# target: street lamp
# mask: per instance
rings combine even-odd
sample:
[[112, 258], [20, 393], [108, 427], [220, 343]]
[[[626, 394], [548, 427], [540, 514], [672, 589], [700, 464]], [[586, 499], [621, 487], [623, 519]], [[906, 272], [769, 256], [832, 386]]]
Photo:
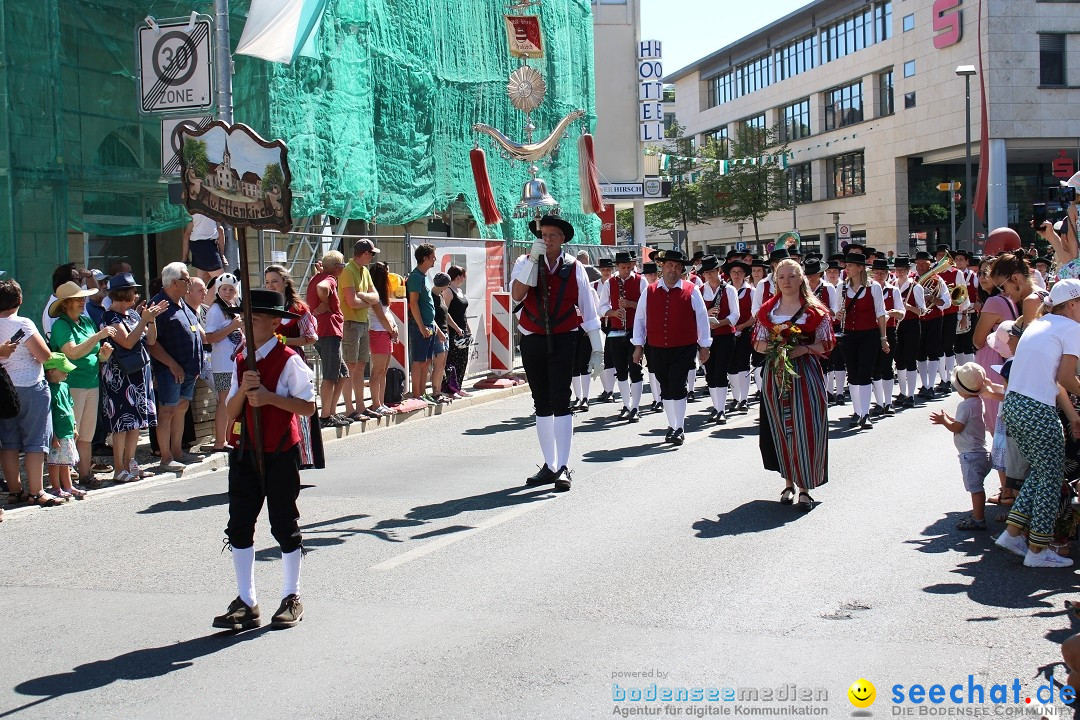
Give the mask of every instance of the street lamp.
[[969, 242], [971, 242], [970, 249], [974, 249], [974, 218], [972, 213], [973, 199], [973, 187], [971, 177], [971, 125], [970, 78], [977, 73], [974, 65], [961, 65], [956, 68], [955, 73], [959, 76], [963, 76], [965, 80], [966, 141], [965, 146], [965, 193], [966, 209], [965, 222], [970, 222]]

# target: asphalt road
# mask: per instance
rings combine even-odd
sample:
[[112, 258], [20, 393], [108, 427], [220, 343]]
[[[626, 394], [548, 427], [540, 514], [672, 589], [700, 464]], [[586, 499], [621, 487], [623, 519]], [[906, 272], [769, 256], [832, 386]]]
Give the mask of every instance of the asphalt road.
[[[777, 503], [783, 480], [760, 469], [753, 408], [724, 428], [702, 426], [706, 402], [693, 403], [684, 447], [662, 446], [663, 413], [631, 426], [614, 420], [618, 405], [600, 405], [576, 419], [573, 492], [557, 495], [522, 484], [539, 462], [528, 394], [328, 444], [328, 469], [305, 473], [300, 505], [307, 549], [302, 585], [306, 619], [294, 630], [215, 634], [209, 623], [236, 594], [229, 555], [221, 552], [226, 515], [224, 471], [19, 515], [0, 525], [3, 552], [0, 599], [7, 616], [0, 635], [0, 718], [604, 718], [634, 710], [695, 717], [764, 708], [780, 718], [802, 711], [849, 717], [848, 685], [862, 677], [877, 685], [876, 717], [893, 716], [892, 686], [968, 684], [1021, 683], [1020, 704], [1050, 677], [1064, 680], [1057, 645], [1074, 631], [1061, 602], [1076, 593], [1073, 571], [1024, 569], [1018, 560], [991, 548], [994, 533], [961, 533], [952, 527], [969, 506], [949, 434], [928, 424], [926, 407], [906, 411], [858, 434], [835, 431], [830, 447], [831, 481], [814, 493], [821, 504], [807, 515]], [[257, 533], [257, 586], [265, 617], [277, 606], [281, 582], [279, 554], [263, 518]], [[618, 695], [663, 688], [703, 688], [704, 701], [633, 702]], [[954, 407], [955, 397], [933, 404]]]

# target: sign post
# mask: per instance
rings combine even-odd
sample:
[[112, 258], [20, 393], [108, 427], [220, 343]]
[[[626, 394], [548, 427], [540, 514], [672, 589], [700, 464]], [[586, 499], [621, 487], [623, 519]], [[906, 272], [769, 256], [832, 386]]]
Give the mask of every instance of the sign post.
[[191, 19], [156, 21], [149, 25], [141, 24], [137, 29], [140, 104], [139, 109], [142, 114], [188, 111], [205, 111], [214, 106], [211, 53], [212, 49], [210, 20], [196, 16]]

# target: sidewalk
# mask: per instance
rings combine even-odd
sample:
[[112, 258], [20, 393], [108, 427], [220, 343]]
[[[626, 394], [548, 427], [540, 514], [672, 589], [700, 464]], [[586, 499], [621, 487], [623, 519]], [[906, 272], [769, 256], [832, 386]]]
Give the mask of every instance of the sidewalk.
[[[503, 399], [529, 390], [527, 383], [513, 386], [488, 389], [468, 388], [471, 397], [458, 399], [448, 404], [424, 407], [409, 411], [403, 411], [377, 419], [353, 423], [346, 427], [321, 429], [324, 443], [346, 439], [351, 436], [377, 431], [384, 431], [406, 422], [418, 421], [476, 405]], [[158, 458], [151, 454], [148, 436], [142, 436], [136, 453], [138, 462], [145, 470], [156, 474], [138, 482], [115, 484], [108, 480], [105, 473], [98, 474], [106, 484], [100, 489], [87, 491], [87, 498], [83, 502], [106, 495], [123, 493], [216, 471], [228, 467], [228, 455], [223, 452], [206, 454], [205, 459], [193, 463], [176, 472], [158, 472]], [[42, 508], [27, 504], [12, 506], [6, 505], [6, 493], [3, 497], [4, 520], [12, 520], [36, 511], [54, 511], [58, 508]], [[200, 455], [197, 449], [203, 446], [195, 445], [190, 452]], [[72, 505], [80, 501], [71, 500], [64, 505]], [[95, 456], [95, 461], [107, 459], [102, 456]], [[213, 443], [212, 438], [207, 441], [207, 447]], [[45, 482], [48, 490], [47, 476]]]

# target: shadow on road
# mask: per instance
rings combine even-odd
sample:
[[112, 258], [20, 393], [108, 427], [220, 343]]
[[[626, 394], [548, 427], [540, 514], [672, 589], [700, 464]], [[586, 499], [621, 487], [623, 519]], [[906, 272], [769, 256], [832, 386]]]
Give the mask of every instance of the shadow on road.
[[929, 594], [965, 594], [970, 600], [985, 606], [1016, 609], [1050, 608], [1055, 605], [1054, 597], [1077, 591], [1075, 576], [1071, 571], [1050, 569], [1035, 569], [1023, 567], [1020, 559], [1003, 550], [994, 547], [994, 540], [1004, 527], [999, 523], [991, 523], [989, 532], [972, 533], [955, 530], [955, 524], [967, 513], [951, 512], [921, 531], [922, 538], [904, 541], [916, 546], [920, 552], [931, 553], [958, 552], [967, 557], [951, 573], [972, 579], [969, 583], [957, 582], [928, 585], [922, 589]]
[[534, 415], [529, 415], [501, 421], [499, 423], [479, 428], [469, 428], [463, 431], [464, 435], [476, 436], [479, 435], [492, 435], [502, 432], [516, 431], [534, 424]]
[[153, 514], [167, 512], [178, 512], [204, 509], [228, 503], [228, 493], [222, 492], [179, 500], [169, 500], [157, 503], [139, 511], [138, 514]]
[[717, 520], [702, 519], [694, 523], [692, 527], [696, 532], [696, 537], [706, 539], [760, 532], [779, 528], [803, 518], [805, 514], [792, 506], [782, 506], [778, 502], [758, 499], [746, 503], [726, 513], [719, 515]]
[[[374, 527], [375, 531], [391, 531], [397, 528], [421, 526], [431, 521], [453, 517], [463, 512], [491, 510], [544, 500], [551, 497], [550, 489], [531, 489], [522, 493], [526, 488], [518, 486], [433, 504], [413, 507], [403, 518], [393, 518], [379, 521]], [[421, 537], [452, 532], [468, 528], [464, 526], [455, 526], [413, 537]], [[372, 535], [374, 531], [366, 531]]]
[[159, 677], [192, 666], [195, 660], [260, 637], [268, 630], [269, 625], [261, 628], [241, 633], [222, 632], [157, 647], [137, 650], [105, 660], [96, 661], [77, 666], [72, 671], [48, 675], [25, 681], [15, 686], [14, 692], [27, 696], [37, 696], [42, 699], [0, 714], [0, 719], [61, 696], [94, 690], [122, 680], [146, 680]]
[[678, 449], [673, 445], [663, 443], [662, 438], [667, 429], [656, 432], [662, 440], [655, 443], [638, 445], [621, 448], [611, 448], [584, 452], [581, 461], [589, 463], [609, 463], [618, 462], [629, 458], [670, 453]]

